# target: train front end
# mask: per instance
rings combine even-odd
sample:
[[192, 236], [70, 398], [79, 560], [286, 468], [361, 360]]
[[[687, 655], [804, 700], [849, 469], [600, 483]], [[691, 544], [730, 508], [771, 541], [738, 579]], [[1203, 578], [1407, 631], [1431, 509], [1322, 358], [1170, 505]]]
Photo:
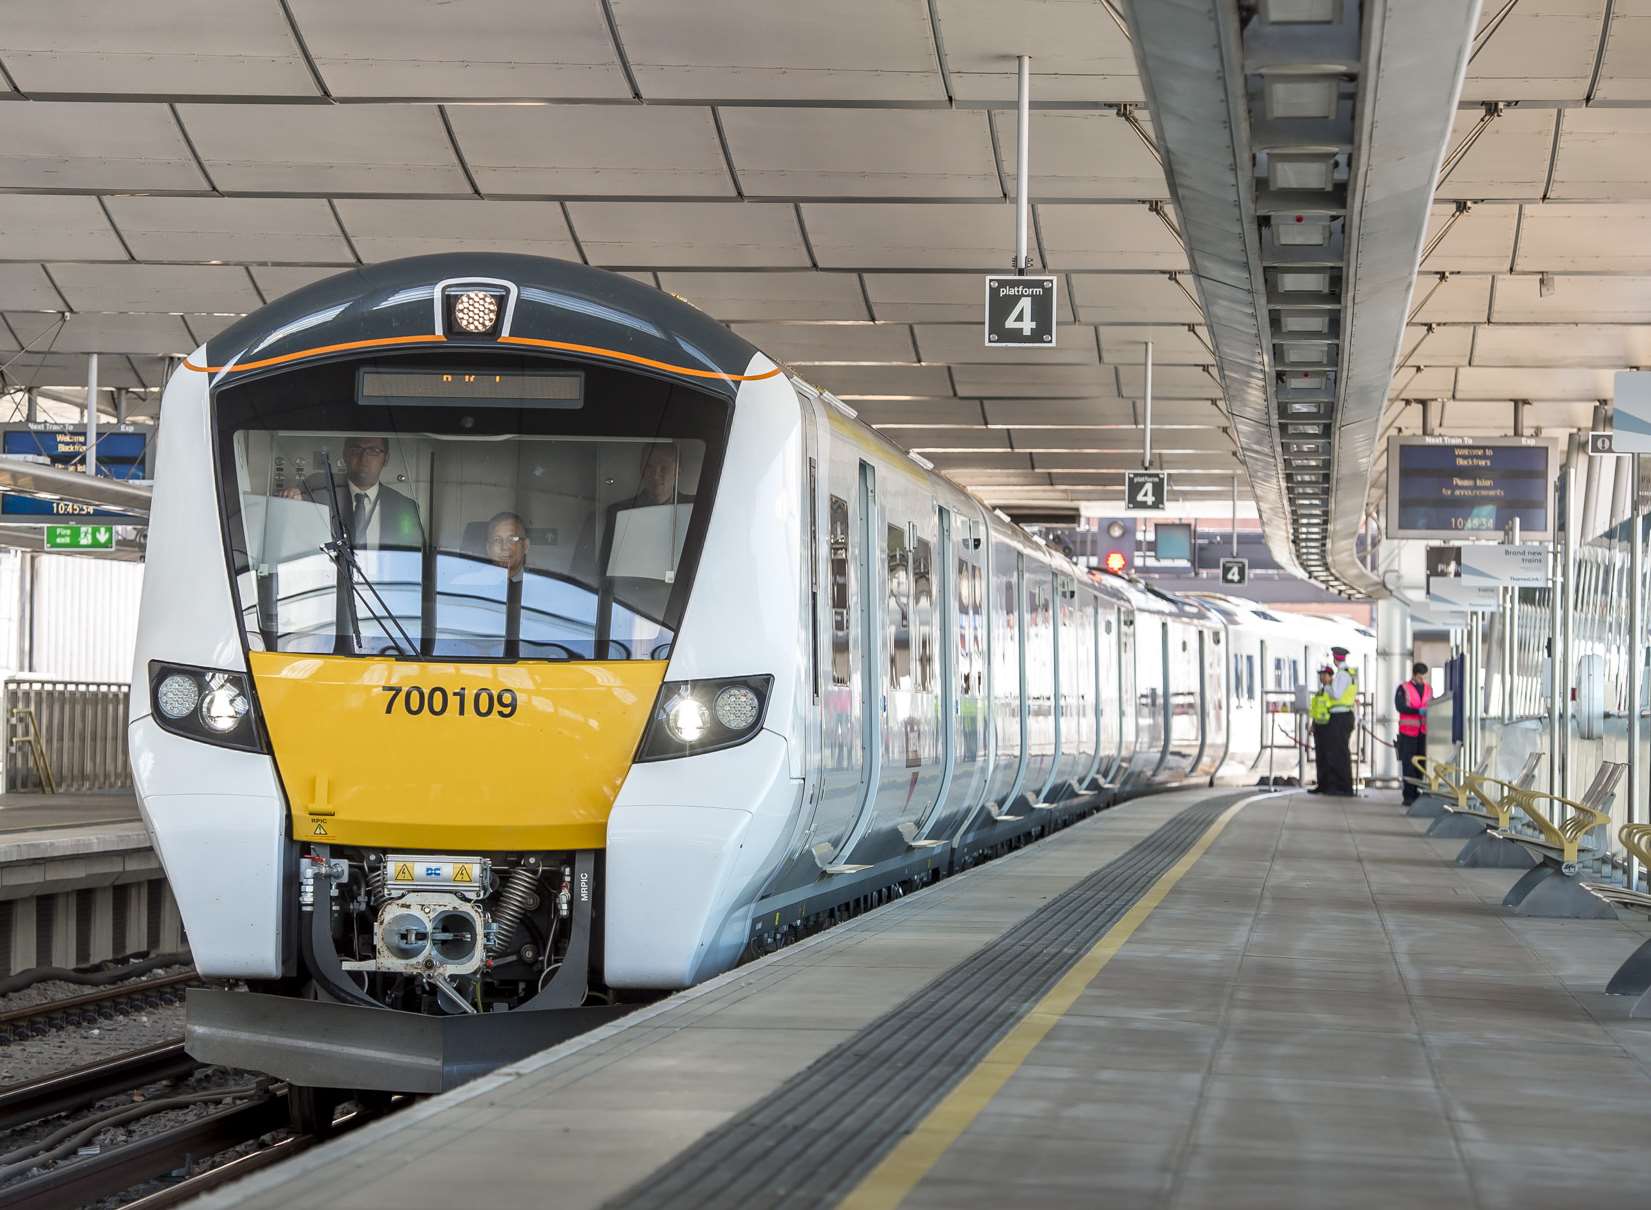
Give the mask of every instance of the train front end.
[[175, 375], [165, 394], [130, 731], [137, 791], [204, 976], [245, 980], [250, 989], [192, 993], [187, 1036], [196, 1057], [261, 1069], [303, 1085], [433, 1091], [586, 1027], [610, 1009], [602, 970], [609, 822], [633, 767], [744, 745], [762, 731], [776, 694], [773, 666], [758, 649], [733, 675], [667, 680], [705, 559], [714, 506], [730, 486], [724, 472], [738, 394], [785, 383], [755, 350], [693, 309], [613, 274], [536, 258], [453, 255], [387, 263], [320, 281], [227, 328]]

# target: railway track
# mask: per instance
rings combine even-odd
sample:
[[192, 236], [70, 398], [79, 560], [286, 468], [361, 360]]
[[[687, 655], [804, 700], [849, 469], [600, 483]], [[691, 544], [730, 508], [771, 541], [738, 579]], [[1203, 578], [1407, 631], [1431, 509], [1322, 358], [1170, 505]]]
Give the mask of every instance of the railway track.
[[175, 1003], [185, 986], [201, 984], [200, 976], [191, 971], [107, 986], [76, 996], [21, 1007], [0, 1012], [0, 1046], [43, 1035], [53, 1030], [91, 1024], [123, 1013]]

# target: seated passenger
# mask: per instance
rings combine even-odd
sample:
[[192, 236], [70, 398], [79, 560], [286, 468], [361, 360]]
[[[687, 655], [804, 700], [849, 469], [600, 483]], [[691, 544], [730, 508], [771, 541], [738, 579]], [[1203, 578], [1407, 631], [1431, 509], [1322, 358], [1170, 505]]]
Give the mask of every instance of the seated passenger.
[[521, 516], [513, 511], [502, 511], [489, 520], [486, 541], [486, 554], [490, 562], [507, 570], [509, 581], [520, 582], [523, 577], [530, 545], [527, 527]]
[[576, 548], [572, 569], [574, 575], [588, 584], [594, 584], [605, 569], [618, 514], [631, 509], [665, 505], [688, 505], [693, 503], [694, 496], [680, 492], [679, 454], [675, 445], [667, 441], [645, 446], [641, 459], [638, 491], [631, 497], [617, 501], [607, 507], [601, 533], [597, 532], [595, 514], [587, 519]]

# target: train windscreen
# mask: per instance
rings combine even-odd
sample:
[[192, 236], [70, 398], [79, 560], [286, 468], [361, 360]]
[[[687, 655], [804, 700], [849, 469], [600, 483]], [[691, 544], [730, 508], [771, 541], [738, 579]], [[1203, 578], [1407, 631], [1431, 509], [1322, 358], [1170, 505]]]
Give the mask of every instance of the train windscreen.
[[218, 453], [232, 569], [247, 641], [252, 650], [466, 660], [615, 660], [667, 658], [687, 600], [721, 462], [729, 405], [699, 390], [599, 367], [550, 372], [531, 366], [415, 364], [386, 367], [324, 366], [221, 389], [217, 398]]

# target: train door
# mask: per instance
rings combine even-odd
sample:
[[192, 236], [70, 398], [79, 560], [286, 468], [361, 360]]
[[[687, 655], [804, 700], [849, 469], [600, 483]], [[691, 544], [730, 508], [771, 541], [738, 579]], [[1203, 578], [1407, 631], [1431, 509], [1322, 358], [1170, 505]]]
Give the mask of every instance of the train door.
[[823, 864], [837, 858], [862, 814], [876, 750], [876, 681], [866, 670], [875, 667], [875, 632], [868, 624], [868, 599], [876, 583], [871, 563], [870, 523], [875, 497], [874, 470], [869, 464], [855, 459], [832, 458], [827, 501], [827, 538], [830, 656], [822, 705], [822, 787], [807, 845]]
[[1053, 770], [1056, 754], [1058, 729], [1053, 579], [1050, 568], [1033, 560], [1023, 560], [1024, 652], [1026, 769], [1020, 789], [1039, 802]]
[[1211, 687], [1207, 669], [1207, 635], [1200, 627], [1196, 633], [1196, 694], [1194, 700], [1194, 712], [1198, 721], [1196, 750], [1191, 766], [1193, 771], [1200, 770], [1206, 753], [1210, 746], [1211, 726], [1210, 712]]
[[989, 573], [990, 593], [989, 625], [990, 629], [992, 767], [985, 801], [995, 809], [1006, 810], [1021, 780], [1025, 732], [1022, 653], [1023, 625], [1021, 602], [1021, 553], [1011, 543], [998, 541], [988, 533], [991, 549]]
[[942, 508], [941, 515], [942, 552], [939, 559], [948, 572], [941, 594], [947, 603], [946, 649], [948, 661], [944, 674], [949, 687], [945, 712], [948, 740], [947, 775], [938, 812], [927, 831], [931, 834], [948, 834], [979, 805], [989, 767], [986, 727], [986, 658], [984, 624], [984, 551], [980, 542], [981, 522]]
[[1119, 610], [1113, 604], [1097, 601], [1097, 668], [1098, 698], [1097, 702], [1099, 763], [1096, 776], [1103, 782], [1117, 785], [1124, 752], [1125, 721], [1121, 703], [1125, 700], [1121, 682], [1122, 675], [1119, 648], [1121, 641]]
[[1098, 600], [1086, 592], [1078, 593], [1075, 587], [1074, 613], [1079, 636], [1079, 645], [1073, 656], [1072, 666], [1078, 689], [1079, 710], [1083, 731], [1083, 749], [1074, 756], [1072, 779], [1081, 791], [1089, 789], [1101, 769], [1103, 755], [1099, 707], [1101, 667], [1098, 645], [1100, 630]]

